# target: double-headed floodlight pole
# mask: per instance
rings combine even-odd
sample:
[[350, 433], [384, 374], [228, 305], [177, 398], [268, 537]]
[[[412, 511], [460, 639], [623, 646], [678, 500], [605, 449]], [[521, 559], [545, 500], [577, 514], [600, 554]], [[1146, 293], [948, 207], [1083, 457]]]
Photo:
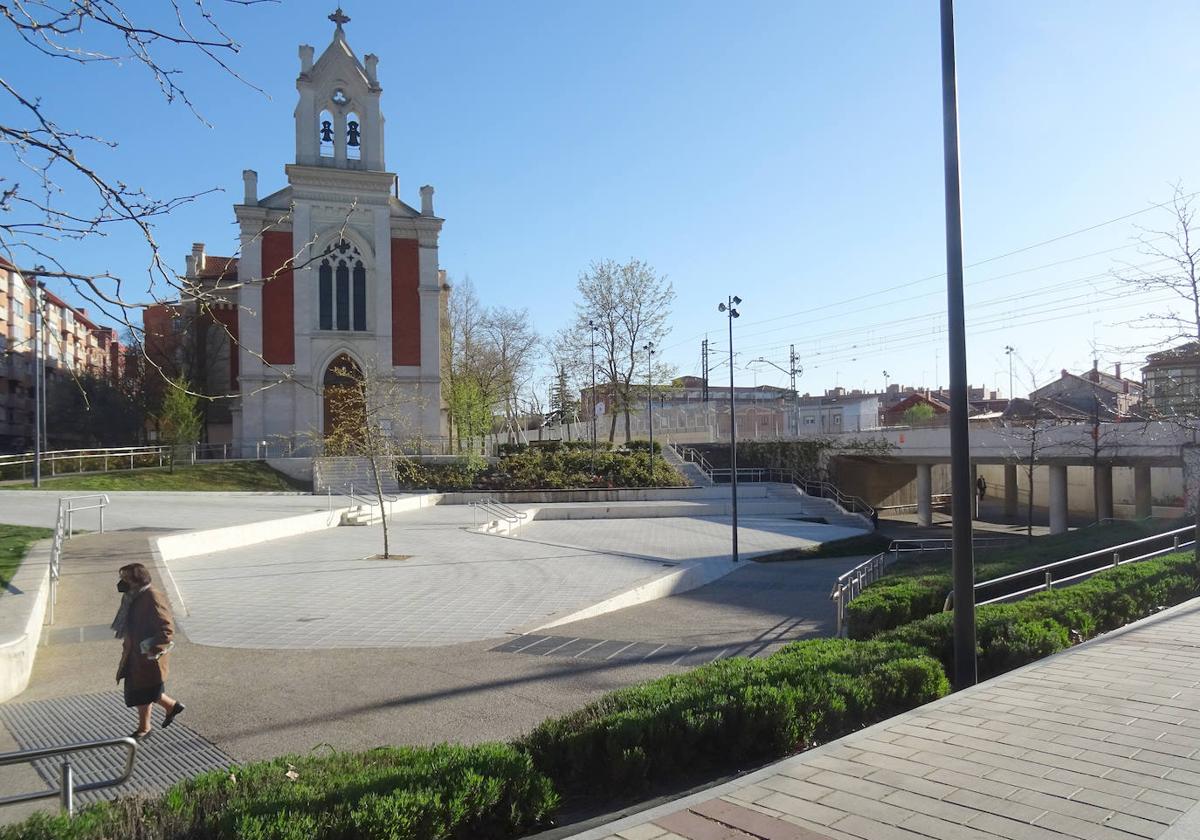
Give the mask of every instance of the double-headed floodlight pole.
[[734, 356], [732, 323], [740, 314], [735, 307], [743, 302], [738, 296], [730, 296], [725, 303], [719, 304], [718, 311], [726, 313], [728, 320], [730, 383], [730, 449], [731, 479], [732, 521], [732, 559], [734, 563], [739, 562], [738, 543], [738, 501], [737, 497], [738, 475], [737, 471], [736, 404], [734, 385]]
[[1011, 402], [1014, 396], [1013, 389], [1013, 355], [1016, 349], [1009, 345], [1005, 345], [1005, 350], [1007, 357], [1008, 355], [1009, 369], [1009, 383], [1010, 387], [1009, 392], [1009, 402]]
[[651, 486], [653, 485], [654, 453], [653, 418], [653, 400], [652, 367], [655, 348], [653, 342], [649, 342], [642, 348], [647, 354], [647, 387], [649, 442], [649, 461]]
[[960, 171], [959, 157], [953, 0], [940, 0], [944, 153], [950, 394], [951, 480], [953, 520], [952, 533], [954, 672], [954, 688], [959, 691], [977, 683], [973, 552], [971, 511], [974, 488], [971, 479], [968, 409], [964, 298]]

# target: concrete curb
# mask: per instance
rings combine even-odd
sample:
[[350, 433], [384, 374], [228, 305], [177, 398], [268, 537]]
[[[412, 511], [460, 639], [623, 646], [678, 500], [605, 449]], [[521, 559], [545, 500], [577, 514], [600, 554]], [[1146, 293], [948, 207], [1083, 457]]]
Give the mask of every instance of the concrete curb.
[[32, 544], [8, 587], [8, 591], [0, 599], [0, 703], [20, 694], [28, 686], [41, 636], [49, 594], [49, 564], [52, 539], [43, 539]]
[[[316, 512], [213, 529], [195, 531], [164, 536], [152, 541], [159, 558], [165, 564], [173, 560], [212, 553], [322, 530], [338, 526], [343, 514], [351, 510], [353, 506], [342, 506]], [[441, 499], [441, 494], [422, 494], [402, 498], [387, 504], [389, 516], [438, 504]]]
[[671, 569], [647, 581], [581, 609], [559, 614], [545, 621], [519, 629], [518, 633], [534, 633], [560, 625], [594, 617], [618, 610], [686, 592], [706, 585], [735, 571], [739, 566], [727, 558], [709, 558]]

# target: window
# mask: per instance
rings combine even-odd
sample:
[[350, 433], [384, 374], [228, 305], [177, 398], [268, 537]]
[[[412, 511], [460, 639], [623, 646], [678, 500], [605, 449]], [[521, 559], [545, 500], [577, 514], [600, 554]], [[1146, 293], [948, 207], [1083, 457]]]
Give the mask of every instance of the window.
[[361, 261], [357, 261], [353, 270], [353, 330], [358, 331], [366, 331], [366, 274], [364, 265]]
[[328, 260], [323, 260], [319, 268], [319, 330], [329, 330], [333, 329], [332, 320], [333, 299], [332, 276], [332, 269]]
[[367, 311], [368, 289], [366, 268], [358, 249], [346, 240], [341, 240], [329, 250], [318, 266], [318, 328], [322, 330], [354, 331], [363, 332], [367, 330]]
[[320, 113], [319, 120], [319, 156], [332, 158], [334, 155], [334, 140], [333, 117], [332, 113], [328, 110], [324, 110]]
[[24, 303], [20, 301], [14, 301], [14, 311], [15, 317], [20, 318], [25, 317], [25, 310]]

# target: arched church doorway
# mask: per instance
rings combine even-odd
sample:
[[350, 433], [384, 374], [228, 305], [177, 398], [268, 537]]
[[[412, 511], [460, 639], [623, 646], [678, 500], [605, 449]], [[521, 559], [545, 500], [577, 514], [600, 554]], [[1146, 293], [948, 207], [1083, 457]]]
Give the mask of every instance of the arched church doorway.
[[340, 354], [328, 366], [323, 376], [324, 435], [327, 454], [336, 455], [355, 452], [362, 437], [365, 423], [365, 399], [363, 374], [359, 365], [347, 354]]

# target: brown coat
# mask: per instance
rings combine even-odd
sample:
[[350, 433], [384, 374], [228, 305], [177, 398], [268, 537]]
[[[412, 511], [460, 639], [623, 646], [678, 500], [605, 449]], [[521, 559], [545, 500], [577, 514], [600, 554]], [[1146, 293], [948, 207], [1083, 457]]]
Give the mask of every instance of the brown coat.
[[173, 617], [166, 596], [151, 587], [138, 595], [131, 604], [128, 616], [127, 632], [123, 640], [123, 650], [116, 677], [119, 682], [123, 677], [131, 688], [151, 688], [165, 682], [168, 674], [168, 653], [154, 661], [141, 653], [139, 648], [141, 641], [147, 638], [155, 638], [151, 653], [156, 653], [174, 638]]

